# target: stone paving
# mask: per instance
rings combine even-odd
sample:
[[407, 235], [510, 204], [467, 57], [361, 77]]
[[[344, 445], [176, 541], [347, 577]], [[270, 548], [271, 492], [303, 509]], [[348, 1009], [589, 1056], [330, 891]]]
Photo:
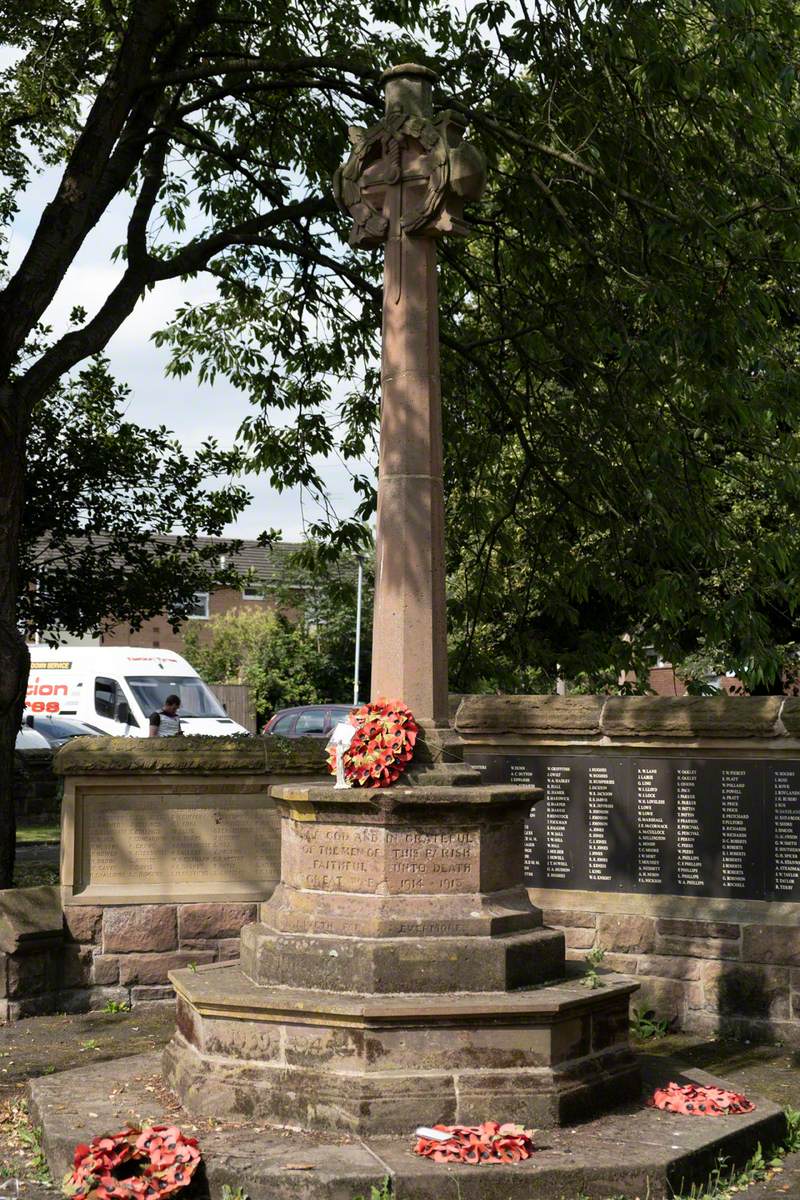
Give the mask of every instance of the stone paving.
[[[122, 1014], [99, 1013], [35, 1018], [0, 1028], [0, 1117], [14, 1101], [23, 1096], [28, 1079], [86, 1065], [89, 1073], [102, 1061], [159, 1050], [172, 1034], [174, 1021], [171, 1006], [164, 1005]], [[740, 1043], [717, 1043], [692, 1037], [678, 1036], [643, 1045], [640, 1049], [649, 1056], [679, 1057], [683, 1062], [719, 1074], [743, 1090], [765, 1095], [779, 1104], [800, 1108], [800, 1056], [781, 1047], [761, 1047]], [[786, 1197], [800, 1197], [800, 1153], [784, 1160], [784, 1169], [770, 1180], [739, 1193], [746, 1200], [782, 1200]], [[50, 1200], [59, 1189], [21, 1178], [19, 1194], [22, 1200]], [[0, 1163], [5, 1164], [14, 1159], [18, 1150], [11, 1131], [0, 1120]], [[4, 1174], [0, 1184], [4, 1196], [14, 1194], [3, 1186]], [[565, 1196], [562, 1200], [578, 1200], [572, 1196]]]

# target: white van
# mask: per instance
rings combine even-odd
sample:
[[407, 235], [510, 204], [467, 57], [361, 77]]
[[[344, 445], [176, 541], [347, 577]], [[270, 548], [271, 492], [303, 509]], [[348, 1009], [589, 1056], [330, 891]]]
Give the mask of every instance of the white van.
[[173, 692], [181, 697], [179, 715], [183, 734], [229, 735], [247, 733], [245, 729], [228, 717], [223, 707], [191, 666], [180, 656], [172, 652], [145, 648], [88, 646], [51, 648], [41, 645], [30, 645], [31, 666], [25, 704], [25, 713], [71, 715], [111, 735], [145, 737], [149, 736], [149, 716], [161, 709], [167, 696]]

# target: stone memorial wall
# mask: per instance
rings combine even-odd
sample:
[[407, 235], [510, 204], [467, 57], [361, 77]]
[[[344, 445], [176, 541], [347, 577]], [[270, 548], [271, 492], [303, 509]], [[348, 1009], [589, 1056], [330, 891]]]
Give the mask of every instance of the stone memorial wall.
[[273, 784], [327, 778], [320, 741], [250, 738], [111, 739], [106, 737], [69, 742], [56, 756], [55, 770], [64, 780], [61, 847], [61, 886], [21, 889], [0, 895], [0, 1020], [44, 1013], [104, 1008], [109, 1001], [137, 1005], [172, 1000], [169, 970], [238, 958], [241, 926], [257, 919], [258, 903], [270, 895], [279, 876], [280, 848], [277, 816], [269, 793]]
[[800, 698], [538, 697], [467, 697], [455, 721], [466, 743], [465, 758], [483, 771], [487, 781], [535, 783], [544, 790], [544, 799], [533, 807], [524, 834], [526, 882], [547, 923], [564, 929], [570, 958], [581, 960], [594, 947], [605, 950], [605, 965], [635, 975], [643, 985], [637, 1007], [652, 1008], [684, 1029], [777, 1038], [800, 1046]]

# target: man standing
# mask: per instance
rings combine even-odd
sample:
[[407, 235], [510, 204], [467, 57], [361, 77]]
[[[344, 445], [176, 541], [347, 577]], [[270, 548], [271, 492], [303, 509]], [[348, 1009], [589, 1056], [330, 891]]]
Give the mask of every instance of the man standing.
[[181, 703], [180, 698], [177, 694], [171, 694], [166, 697], [162, 710], [151, 713], [149, 720], [149, 737], [169, 737], [183, 734], [177, 713]]

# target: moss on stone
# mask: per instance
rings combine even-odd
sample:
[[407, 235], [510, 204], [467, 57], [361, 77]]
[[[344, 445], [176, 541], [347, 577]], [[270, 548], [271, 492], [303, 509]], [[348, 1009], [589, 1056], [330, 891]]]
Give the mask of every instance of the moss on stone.
[[232, 737], [190, 736], [159, 739], [104, 737], [72, 739], [60, 749], [54, 758], [54, 772], [59, 775], [111, 774], [137, 772], [256, 774], [318, 774], [325, 768], [325, 749], [322, 740], [311, 738], [252, 737], [247, 734]]

